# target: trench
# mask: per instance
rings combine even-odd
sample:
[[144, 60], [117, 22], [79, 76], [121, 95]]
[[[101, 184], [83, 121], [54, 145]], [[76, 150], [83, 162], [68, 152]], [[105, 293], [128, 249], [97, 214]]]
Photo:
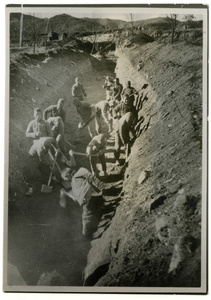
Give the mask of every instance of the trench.
[[[108, 141], [106, 154], [107, 168], [109, 176], [104, 180], [106, 187], [102, 198], [95, 199], [92, 207], [95, 212], [92, 222], [93, 224], [93, 234], [91, 240], [82, 236], [82, 208], [71, 200], [67, 201], [67, 205], [65, 209], [59, 205], [59, 193], [62, 186], [58, 183], [54, 183], [52, 193], [48, 194], [41, 193], [41, 185], [45, 183], [37, 179], [33, 186], [33, 195], [29, 198], [22, 193], [23, 187], [19, 186], [20, 190], [16, 189], [17, 181], [12, 177], [16, 172], [10, 172], [11, 181], [16, 183], [15, 187], [11, 188], [9, 192], [8, 215], [8, 238], [7, 253], [8, 269], [7, 282], [9, 286], [17, 285], [28, 286], [83, 286], [83, 272], [87, 262], [87, 255], [91, 247], [91, 241], [100, 238], [109, 226], [121, 199], [122, 182], [123, 178], [121, 168], [117, 170], [113, 169], [114, 158], [113, 154], [114, 140], [114, 135], [111, 135]], [[105, 74], [114, 75], [115, 64], [108, 60], [107, 67], [104, 58], [102, 69], [98, 67], [98, 71], [91, 70], [91, 75], [86, 87], [90, 95], [89, 101], [95, 104], [105, 96], [105, 92], [102, 88], [102, 84], [105, 78]], [[86, 145], [89, 141], [88, 131], [85, 131], [85, 136], [81, 142], [76, 148], [75, 151], [85, 152]], [[83, 166], [90, 170], [88, 159], [83, 157], [76, 157], [76, 162], [78, 166]], [[78, 119], [74, 110], [72, 110], [73, 106], [69, 105], [67, 108], [70, 118], [77, 125]], [[65, 130], [66, 139], [71, 141], [71, 135], [73, 135], [74, 127], [68, 125]], [[18, 269], [18, 273], [14, 272], [14, 267]], [[100, 272], [101, 277], [106, 268]], [[65, 92], [67, 96], [69, 92], [67, 88]], [[91, 92], [88, 85], [93, 87]], [[21, 205], [16, 204], [20, 199]], [[124, 153], [121, 157], [124, 162]]]

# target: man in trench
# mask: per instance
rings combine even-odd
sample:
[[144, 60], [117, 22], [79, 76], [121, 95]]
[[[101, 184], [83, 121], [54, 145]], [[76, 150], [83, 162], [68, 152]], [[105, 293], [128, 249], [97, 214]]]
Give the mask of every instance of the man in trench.
[[130, 102], [129, 95], [126, 94], [124, 97], [124, 98], [123, 102], [119, 103], [115, 108], [114, 106], [113, 113], [113, 118], [115, 119], [119, 119], [124, 115], [129, 112], [133, 113], [137, 120], [138, 116], [138, 113], [135, 107], [131, 101]]
[[[32, 195], [32, 182], [38, 178], [41, 173], [42, 178], [47, 181], [48, 179], [53, 166], [53, 162], [54, 160], [57, 155], [57, 153], [55, 153], [55, 157], [53, 155], [51, 151], [52, 151], [57, 148], [57, 144], [53, 137], [41, 137], [40, 139], [35, 141], [29, 151], [29, 156], [26, 160], [26, 167], [25, 171], [26, 175], [26, 181], [29, 183], [28, 188], [29, 188], [27, 192], [25, 194], [29, 196]], [[53, 180], [59, 181], [60, 179], [60, 174], [54, 168], [53, 172], [54, 175]]]
[[115, 100], [119, 102], [121, 101], [121, 95], [123, 88], [122, 84], [119, 82], [119, 78], [115, 78], [114, 80], [113, 93], [113, 100]]
[[103, 88], [106, 89], [106, 100], [108, 101], [112, 99], [113, 91], [113, 87], [114, 83], [111, 77], [110, 76], [106, 76], [105, 83], [104, 81]]
[[129, 98], [129, 103], [130, 101], [133, 105], [135, 100], [135, 95], [139, 94], [138, 93], [135, 88], [131, 86], [131, 82], [129, 81], [126, 82], [126, 87], [124, 88], [122, 92], [122, 96], [128, 95], [129, 96], [128, 100]]
[[125, 114], [119, 119], [119, 120], [116, 126], [115, 133], [115, 147], [114, 156], [116, 160], [116, 166], [120, 166], [120, 159], [119, 161], [121, 147], [124, 146], [126, 155], [126, 159], [127, 159], [130, 153], [130, 143], [135, 137], [135, 132], [134, 128], [136, 121], [136, 117], [133, 113], [129, 112]]
[[76, 108], [76, 109], [80, 117], [79, 129], [77, 132], [77, 140], [78, 140], [83, 137], [84, 137], [84, 132], [86, 127], [87, 127], [90, 137], [93, 138], [97, 133], [96, 134], [95, 122], [96, 110], [95, 105], [93, 105], [87, 102], [79, 101], [75, 104]]
[[47, 121], [48, 118], [51, 117], [60, 116], [62, 120], [64, 124], [65, 123], [66, 113], [64, 109], [65, 100], [66, 99], [63, 98], [59, 99], [56, 105], [51, 105], [44, 110], [43, 115], [43, 119]]
[[84, 101], [87, 96], [87, 95], [82, 84], [79, 82], [79, 78], [77, 76], [75, 79], [75, 83], [72, 87], [72, 89], [73, 103], [76, 104], [73, 102]]
[[71, 187], [69, 191], [62, 189], [60, 191], [60, 198], [59, 202], [61, 207], [66, 208], [66, 199], [69, 198], [76, 202], [83, 207], [82, 220], [82, 235], [87, 237], [91, 237], [93, 230], [93, 218], [95, 217], [96, 211], [93, 210], [93, 201], [100, 203], [100, 200], [102, 200], [102, 192], [104, 188], [104, 184], [96, 177], [89, 172], [86, 168], [81, 167], [77, 171], [67, 168], [66, 174], [63, 174], [63, 178], [71, 182]]
[[103, 176], [107, 176], [105, 154], [107, 142], [106, 137], [106, 135], [102, 134], [98, 134], [100, 135], [95, 136], [90, 142], [87, 147], [86, 150], [87, 155], [89, 158], [92, 174], [96, 176], [97, 178], [99, 175], [99, 171], [97, 168], [97, 163], [99, 159], [100, 162], [102, 167], [103, 175]]
[[108, 132], [112, 132], [112, 119], [110, 113], [111, 108], [114, 108], [115, 102], [117, 105], [117, 101], [112, 101], [114, 100], [109, 101], [103, 100], [101, 101], [99, 101], [96, 105], [95, 103], [96, 113], [95, 122], [96, 128], [96, 132], [99, 134], [103, 132], [103, 128], [104, 128], [106, 124], [108, 128]]
[[54, 107], [52, 111], [52, 116], [47, 119], [47, 122], [50, 124], [53, 136], [53, 137], [56, 141], [57, 142], [60, 149], [64, 154], [65, 152], [64, 134], [64, 125], [63, 121], [61, 117], [57, 115], [57, 109]]
[[34, 111], [34, 120], [31, 121], [28, 125], [26, 132], [26, 137], [31, 138], [34, 140], [37, 140], [42, 137], [51, 137], [53, 136], [51, 128], [48, 122], [44, 121], [42, 117], [42, 113], [40, 108], [35, 108]]

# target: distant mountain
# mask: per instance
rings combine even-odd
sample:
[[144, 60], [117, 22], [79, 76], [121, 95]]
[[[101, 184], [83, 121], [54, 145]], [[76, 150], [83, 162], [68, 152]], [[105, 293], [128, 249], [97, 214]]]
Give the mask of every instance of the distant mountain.
[[[43, 36], [48, 34], [52, 31], [59, 35], [64, 33], [68, 36], [72, 35], [76, 33], [99, 32], [106, 30], [104, 26], [94, 20], [82, 19], [73, 17], [70, 15], [65, 14], [57, 15], [51, 18], [41, 18], [35, 17], [31, 15], [25, 15], [24, 13], [23, 18], [22, 39], [26, 41], [31, 39], [33, 34], [35, 33], [40, 36]], [[10, 13], [10, 37], [11, 41], [16, 43], [20, 41], [21, 21], [21, 13]]]
[[[31, 39], [31, 35], [36, 32], [39, 32], [40, 35], [46, 33], [46, 29], [48, 21], [48, 19], [42, 19], [35, 17], [31, 15], [27, 15], [18, 13], [11, 13], [10, 16], [10, 41], [13, 42], [19, 42], [20, 40], [20, 34], [22, 31], [22, 40], [29, 40]], [[22, 23], [21, 22], [21, 15], [22, 17]], [[22, 27], [21, 29], [21, 23]]]
[[[122, 20], [114, 19], [104, 18], [106, 19], [102, 18], [103, 19], [99, 18], [95, 18], [91, 20], [94, 20], [105, 27], [107, 29], [123, 29], [127, 27], [128, 26], [128, 22]], [[87, 18], [85, 19], [89, 20], [91, 19]]]
[[[171, 29], [171, 24], [169, 19], [167, 18], [163, 18], [159, 17], [157, 18], [153, 18], [144, 20], [134, 21], [134, 27], [138, 27], [151, 28], [162, 29], [164, 30]], [[195, 27], [201, 28], [202, 26], [202, 21], [194, 21], [194, 20], [191, 22], [185, 21], [181, 21], [177, 20], [177, 27], [180, 28], [184, 26], [185, 24], [189, 24], [188, 28], [197, 28]]]
[[167, 18], [163, 18], [159, 17], [158, 18], [154, 18], [143, 20], [138, 21], [134, 21], [134, 26], [137, 27], [156, 27], [169, 28], [169, 20]]
[[97, 22], [93, 19], [90, 19], [76, 18], [66, 14], [60, 14], [62, 15], [57, 15], [49, 19], [49, 29], [50, 29], [58, 33], [66, 32], [69, 34], [73, 34], [76, 32], [85, 32], [87, 31], [92, 32], [96, 31], [98, 32], [104, 30], [105, 28], [104, 26]]

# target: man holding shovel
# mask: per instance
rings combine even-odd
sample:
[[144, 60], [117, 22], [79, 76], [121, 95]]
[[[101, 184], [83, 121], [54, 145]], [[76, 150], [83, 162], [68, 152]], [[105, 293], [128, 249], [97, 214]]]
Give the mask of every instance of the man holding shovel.
[[76, 171], [68, 170], [66, 175], [66, 179], [71, 181], [71, 188], [68, 192], [61, 188], [60, 195], [60, 204], [64, 209], [66, 206], [66, 199], [69, 198], [76, 202], [83, 207], [82, 220], [83, 229], [82, 230], [82, 234], [89, 237], [92, 232], [92, 223], [94, 215], [94, 211], [91, 207], [91, 203], [94, 197], [98, 202], [102, 196], [102, 192], [104, 188], [104, 184], [100, 181], [85, 168], [81, 167]]
[[83, 131], [85, 127], [87, 127], [90, 137], [92, 138], [96, 135], [95, 122], [96, 110], [95, 105], [93, 105], [87, 102], [79, 101], [78, 103], [77, 101], [76, 108], [78, 113], [80, 117], [81, 121], [78, 126], [79, 130], [77, 134], [78, 134], [78, 140], [80, 136], [83, 137]]
[[52, 116], [47, 119], [47, 122], [50, 124], [53, 136], [53, 137], [57, 142], [59, 147], [64, 154], [65, 152], [64, 135], [64, 124], [62, 118], [59, 116], [57, 116], [55, 108], [54, 108], [53, 112], [53, 116]]
[[127, 159], [130, 153], [130, 141], [134, 139], [135, 137], [134, 126], [136, 122], [136, 117], [133, 113], [129, 112], [127, 113], [121, 117], [116, 126], [115, 135], [115, 147], [114, 156], [116, 160], [116, 166], [120, 166], [119, 156], [120, 158], [120, 150], [123, 145], [125, 147], [126, 157], [126, 159]]
[[138, 94], [138, 93], [134, 87], [131, 87], [131, 82], [129, 81], [126, 82], [126, 87], [124, 88], [122, 92], [122, 96], [128, 95], [129, 97], [129, 101], [133, 104], [135, 99], [134, 95]]
[[104, 134], [100, 134], [96, 136], [95, 136], [88, 145], [86, 151], [88, 157], [90, 162], [92, 174], [98, 177], [99, 171], [97, 168], [97, 161], [99, 160], [102, 166], [103, 176], [107, 176], [106, 167], [105, 154], [107, 142], [106, 140], [106, 136]]
[[135, 107], [132, 102], [131, 102], [128, 94], [127, 93], [124, 97], [124, 100], [113, 109], [113, 118], [115, 119], [119, 119], [124, 115], [129, 112], [133, 113], [133, 114], [136, 118], [138, 117], [138, 113]]
[[[53, 171], [57, 178], [60, 179], [60, 174], [54, 170], [52, 168], [54, 164], [53, 162], [54, 158], [52, 154], [51, 153], [52, 146], [56, 147], [57, 149], [57, 144], [55, 140], [51, 137], [43, 137], [38, 140], [35, 141], [29, 151], [29, 160], [31, 161], [27, 161], [27, 165], [28, 169], [27, 175], [28, 179], [27, 182], [31, 181], [31, 179], [38, 169], [40, 173], [46, 178], [48, 177], [51, 172], [52, 171]], [[29, 184], [29, 189], [26, 195], [31, 195], [32, 193], [32, 184]]]

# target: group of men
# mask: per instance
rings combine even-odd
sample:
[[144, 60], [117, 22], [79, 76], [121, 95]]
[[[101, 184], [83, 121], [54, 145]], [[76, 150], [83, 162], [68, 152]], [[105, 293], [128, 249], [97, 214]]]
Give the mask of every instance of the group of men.
[[[66, 157], [67, 153], [65, 145], [64, 131], [66, 118], [66, 113], [64, 109], [65, 99], [59, 99], [56, 105], [51, 105], [42, 112], [40, 108], [34, 108], [34, 119], [28, 125], [26, 132], [26, 136], [34, 141], [29, 151], [30, 164], [30, 168], [39, 170], [41, 174], [47, 177], [51, 172], [53, 175], [52, 180], [59, 182], [62, 180], [69, 181], [71, 187], [69, 191], [65, 189], [61, 189], [60, 198], [60, 205], [65, 207], [64, 200], [67, 196], [76, 201], [83, 206], [84, 213], [82, 217], [83, 223], [83, 235], [87, 233], [87, 222], [84, 223], [91, 198], [95, 195], [99, 196], [102, 192], [103, 188], [103, 184], [99, 177], [99, 171], [97, 167], [98, 160], [102, 166], [103, 176], [107, 176], [107, 172], [105, 155], [108, 136], [113, 130], [115, 134], [115, 147], [114, 156], [116, 160], [116, 165], [120, 165], [120, 150], [123, 145], [125, 147], [126, 155], [129, 155], [131, 141], [135, 136], [134, 128], [138, 118], [138, 114], [134, 105], [134, 95], [137, 93], [128, 80], [125, 88], [121, 85], [118, 78], [113, 80], [108, 75], [103, 86], [106, 90], [106, 100], [99, 101], [97, 104], [91, 104], [85, 100], [87, 95], [83, 86], [76, 77], [72, 90], [73, 103], [80, 119], [79, 125], [77, 129], [78, 139], [82, 139], [86, 126], [91, 139], [86, 148], [86, 154], [89, 160], [91, 172], [82, 167], [76, 171], [77, 167], [66, 168], [66, 175], [62, 174], [57, 161], [59, 153], [61, 156], [61, 160]], [[27, 196], [32, 194], [32, 184], [27, 192]]]

